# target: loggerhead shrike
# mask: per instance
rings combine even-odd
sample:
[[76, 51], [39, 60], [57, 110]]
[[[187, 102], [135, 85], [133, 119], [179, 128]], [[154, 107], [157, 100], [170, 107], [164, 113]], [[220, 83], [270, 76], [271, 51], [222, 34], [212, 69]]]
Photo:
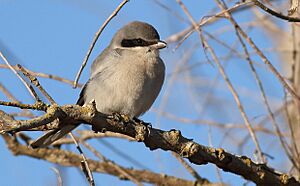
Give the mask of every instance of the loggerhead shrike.
[[[165, 66], [159, 55], [159, 49], [166, 48], [166, 43], [160, 40], [160, 37], [157, 31], [152, 25], [142, 22], [136, 21], [128, 24], [121, 28], [114, 36], [108, 47], [96, 58], [91, 67], [91, 73], [90, 78], [81, 91], [77, 104], [83, 106], [95, 99], [97, 111], [107, 114], [117, 113], [125, 115], [131, 118], [138, 117], [147, 111], [151, 106], [160, 92], [164, 80], [165, 72]], [[62, 137], [79, 125], [66, 125], [61, 128], [48, 132], [30, 145], [35, 148], [45, 147]]]

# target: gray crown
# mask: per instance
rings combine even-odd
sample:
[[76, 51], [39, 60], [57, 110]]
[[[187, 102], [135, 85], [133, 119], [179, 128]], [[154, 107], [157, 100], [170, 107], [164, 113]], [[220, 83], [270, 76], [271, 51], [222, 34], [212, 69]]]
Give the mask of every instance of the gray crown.
[[111, 42], [111, 45], [120, 45], [121, 41], [124, 39], [139, 39], [137, 38], [143, 39], [147, 41], [159, 41], [160, 39], [160, 37], [156, 29], [151, 25], [150, 24], [138, 21], [134, 21], [126, 25], [119, 30], [117, 32], [113, 38]]

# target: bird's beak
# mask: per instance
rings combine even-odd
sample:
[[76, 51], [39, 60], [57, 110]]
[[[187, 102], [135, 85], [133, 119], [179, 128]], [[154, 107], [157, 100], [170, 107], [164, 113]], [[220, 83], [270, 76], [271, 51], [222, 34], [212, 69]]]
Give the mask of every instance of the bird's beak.
[[152, 46], [156, 49], [162, 49], [166, 47], [167, 47], [167, 43], [164, 41], [158, 41], [157, 43]]

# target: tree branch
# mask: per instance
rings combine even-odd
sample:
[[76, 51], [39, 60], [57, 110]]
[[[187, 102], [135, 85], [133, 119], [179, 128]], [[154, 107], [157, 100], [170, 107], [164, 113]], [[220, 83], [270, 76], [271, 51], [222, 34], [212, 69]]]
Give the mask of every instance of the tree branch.
[[[207, 147], [199, 144], [189, 139], [182, 136], [180, 131], [173, 129], [169, 131], [165, 131], [158, 129], [147, 127], [145, 123], [132, 121], [126, 122], [115, 116], [108, 116], [102, 113], [96, 111], [95, 104], [91, 104], [84, 107], [76, 105], [67, 105], [59, 107], [53, 107], [53, 109], [57, 108], [61, 112], [55, 112], [58, 120], [64, 119], [64, 121], [68, 120], [67, 124], [83, 122], [92, 125], [93, 130], [97, 132], [102, 132], [109, 131], [126, 135], [134, 138], [139, 142], [143, 142], [150, 150], [161, 149], [166, 151], [170, 150], [189, 160], [192, 163], [199, 165], [210, 163], [214, 164], [221, 169], [227, 172], [230, 172], [241, 176], [259, 185], [300, 185], [294, 177], [290, 177], [286, 174], [279, 173], [265, 164], [259, 164], [255, 163], [249, 158], [245, 156], [237, 156], [227, 152], [224, 149]], [[0, 112], [0, 131], [2, 126], [7, 126], [6, 129], [10, 126], [6, 123], [8, 120], [3, 120], [4, 116], [9, 117], [4, 112]], [[39, 149], [33, 152], [37, 154], [48, 150], [50, 149]], [[20, 131], [17, 127], [13, 129]], [[79, 159], [76, 163], [80, 163]], [[21, 128], [25, 126], [18, 126]], [[49, 161], [46, 157], [45, 159]], [[44, 116], [46, 117], [47, 113]]]
[[[293, 17], [287, 16], [284, 15], [280, 13], [265, 6], [264, 4], [257, 0], [252, 0], [256, 6], [263, 10], [264, 11], [278, 18], [289, 21], [290, 22], [300, 22], [300, 18]], [[293, 10], [292, 8], [290, 11], [289, 9], [289, 15], [291, 10], [292, 12]]]
[[[49, 162], [55, 163], [64, 166], [70, 166], [81, 167], [81, 160], [82, 160], [81, 156], [72, 152], [56, 148], [52, 149], [47, 148], [33, 149], [19, 143], [8, 135], [2, 135], [12, 153], [17, 156], [20, 155], [24, 155], [35, 158], [39, 159], [43, 159]], [[130, 174], [135, 176], [135, 180], [136, 179], [142, 182], [146, 182], [158, 185], [173, 186], [173, 185], [192, 186], [198, 186], [203, 185], [207, 186], [211, 185], [212, 186], [217, 184], [202, 183], [198, 183], [191, 181], [186, 180], [163, 174], [157, 174], [150, 171], [144, 170], [137, 170], [120, 166], [124, 170]], [[110, 163], [106, 162], [101, 162], [89, 159], [86, 159], [92, 172], [104, 173], [116, 176], [123, 180], [128, 180], [128, 178], [123, 174], [116, 170], [115, 166]]]

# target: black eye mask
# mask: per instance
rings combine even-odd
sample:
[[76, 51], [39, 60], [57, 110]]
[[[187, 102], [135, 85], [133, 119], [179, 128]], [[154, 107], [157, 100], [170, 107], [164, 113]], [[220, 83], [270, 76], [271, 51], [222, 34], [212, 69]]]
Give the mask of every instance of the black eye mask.
[[153, 44], [157, 43], [157, 41], [146, 41], [142, 39], [138, 38], [139, 39], [123, 39], [121, 43], [121, 46], [124, 47], [130, 47], [145, 46], [149, 46]]

